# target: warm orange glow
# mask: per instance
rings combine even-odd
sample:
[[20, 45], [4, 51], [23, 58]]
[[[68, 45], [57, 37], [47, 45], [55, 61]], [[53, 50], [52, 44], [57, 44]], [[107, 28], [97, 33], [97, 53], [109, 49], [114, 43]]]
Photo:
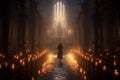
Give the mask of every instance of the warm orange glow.
[[25, 62], [23, 60], [22, 65], [23, 66], [25, 66]]
[[108, 56], [109, 56], [109, 53], [105, 54]]
[[5, 54], [4, 56], [1, 52], [0, 54], [0, 58], [6, 59], [5, 58]]
[[84, 76], [86, 73], [85, 69], [83, 72]]
[[11, 69], [14, 70], [15, 68], [15, 64], [12, 64]]
[[85, 61], [87, 57], [85, 55], [84, 57]]
[[38, 75], [40, 75], [40, 70], [38, 70]]
[[5, 64], [6, 68], [8, 65], [8, 63], [6, 61]]
[[[51, 52], [48, 56], [47, 60], [42, 64], [42, 71], [41, 71], [42, 73], [46, 73], [47, 71], [51, 71], [53, 67], [52, 63], [54, 62], [56, 57], [55, 57]], [[40, 71], [40, 70], [38, 71], [39, 73]]]
[[87, 57], [88, 62], [89, 61], [89, 57]]
[[39, 59], [38, 58], [36, 54], [35, 56], [35, 60]]
[[0, 52], [0, 57], [2, 57], [3, 56]]
[[76, 60], [74, 59], [72, 54], [70, 54], [68, 55], [70, 62], [75, 63], [76, 63]]
[[98, 62], [96, 60], [95, 65], [96, 66], [98, 66]]
[[32, 56], [33, 55], [29, 55], [30, 59]]
[[32, 61], [36, 60], [34, 59], [36, 58], [32, 57]]
[[80, 73], [82, 73], [83, 69], [81, 67], [80, 69]]
[[99, 59], [99, 64], [103, 63], [101, 62], [103, 61]]
[[114, 75], [117, 77], [119, 75], [119, 71], [118, 73], [117, 69], [114, 70]]
[[20, 54], [21, 57], [23, 55], [21, 51]]
[[0, 63], [0, 69], [2, 69], [2, 65]]
[[42, 73], [45, 73], [45, 68], [42, 68]]
[[93, 58], [91, 58], [91, 62], [94, 62]]
[[14, 56], [15, 59], [19, 59], [19, 56], [17, 55]]
[[115, 61], [113, 63], [115, 67], [117, 64], [117, 62]]
[[30, 62], [30, 57], [28, 57], [28, 62]]
[[99, 55], [102, 56], [102, 54]]
[[78, 68], [79, 64], [78, 63], [73, 56], [72, 53], [69, 53], [67, 56], [66, 54], [67, 62], [71, 68], [72, 69], [75, 71], [79, 69]]
[[105, 70], [107, 69], [105, 65], [103, 67], [103, 71], [107, 71]]
[[21, 59], [20, 62], [21, 63], [24, 61]]
[[88, 77], [84, 76], [84, 80], [88, 79], [86, 78]]
[[32, 80], [35, 80], [34, 76], [33, 78], [32, 76]]
[[116, 57], [114, 54], [113, 56], [114, 60]]

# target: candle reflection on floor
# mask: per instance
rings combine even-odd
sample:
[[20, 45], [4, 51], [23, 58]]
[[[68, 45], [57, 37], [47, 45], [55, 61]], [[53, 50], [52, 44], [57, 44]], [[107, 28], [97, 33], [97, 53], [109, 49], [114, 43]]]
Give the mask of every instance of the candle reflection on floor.
[[51, 72], [53, 68], [53, 64], [55, 60], [56, 56], [55, 58], [55, 55], [51, 54], [49, 54], [47, 61], [42, 64], [42, 74], [45, 74], [47, 72]]
[[[80, 72], [79, 71], [79, 66], [77, 62], [77, 59], [76, 61], [72, 54], [68, 54], [64, 55], [62, 60], [61, 61], [60, 63], [58, 59], [57, 60], [57, 55], [50, 53], [48, 57], [44, 63], [42, 65], [41, 75], [43, 75], [43, 78], [41, 79], [46, 80], [69, 80], [70, 77], [70, 79], [77, 74], [74, 73]], [[71, 73], [72, 71], [72, 75]], [[86, 76], [85, 77], [86, 79]]]

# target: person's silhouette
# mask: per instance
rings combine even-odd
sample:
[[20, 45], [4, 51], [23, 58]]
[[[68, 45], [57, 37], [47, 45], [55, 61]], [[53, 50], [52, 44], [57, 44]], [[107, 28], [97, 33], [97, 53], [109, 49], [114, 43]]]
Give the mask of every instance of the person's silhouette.
[[61, 59], [63, 58], [63, 47], [61, 42], [58, 46], [58, 53], [57, 57], [60, 61], [61, 63]]

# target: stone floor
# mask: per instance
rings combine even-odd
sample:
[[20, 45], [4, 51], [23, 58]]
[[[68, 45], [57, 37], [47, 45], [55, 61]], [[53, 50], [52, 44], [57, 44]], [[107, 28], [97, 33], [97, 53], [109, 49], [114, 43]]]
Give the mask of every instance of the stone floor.
[[[54, 54], [54, 58], [52, 55], [50, 60], [48, 59], [49, 60], [45, 62], [45, 68], [43, 65], [42, 75], [43, 73], [42, 79], [45, 80], [80, 80], [80, 76], [79, 78], [80, 75], [76, 73], [78, 72], [77, 66], [75, 69], [75, 63], [72, 63], [72, 62], [69, 57], [65, 56], [64, 57], [60, 63], [59, 61]], [[69, 61], [71, 61], [70, 63], [69, 65]]]

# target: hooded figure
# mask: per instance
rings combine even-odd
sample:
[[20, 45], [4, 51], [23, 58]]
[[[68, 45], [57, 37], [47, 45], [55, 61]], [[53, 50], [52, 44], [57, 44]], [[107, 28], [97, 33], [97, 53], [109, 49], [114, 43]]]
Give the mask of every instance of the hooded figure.
[[62, 49], [63, 49], [62, 43], [61, 42], [58, 46], [58, 54], [57, 58], [61, 60], [63, 57], [63, 53]]

